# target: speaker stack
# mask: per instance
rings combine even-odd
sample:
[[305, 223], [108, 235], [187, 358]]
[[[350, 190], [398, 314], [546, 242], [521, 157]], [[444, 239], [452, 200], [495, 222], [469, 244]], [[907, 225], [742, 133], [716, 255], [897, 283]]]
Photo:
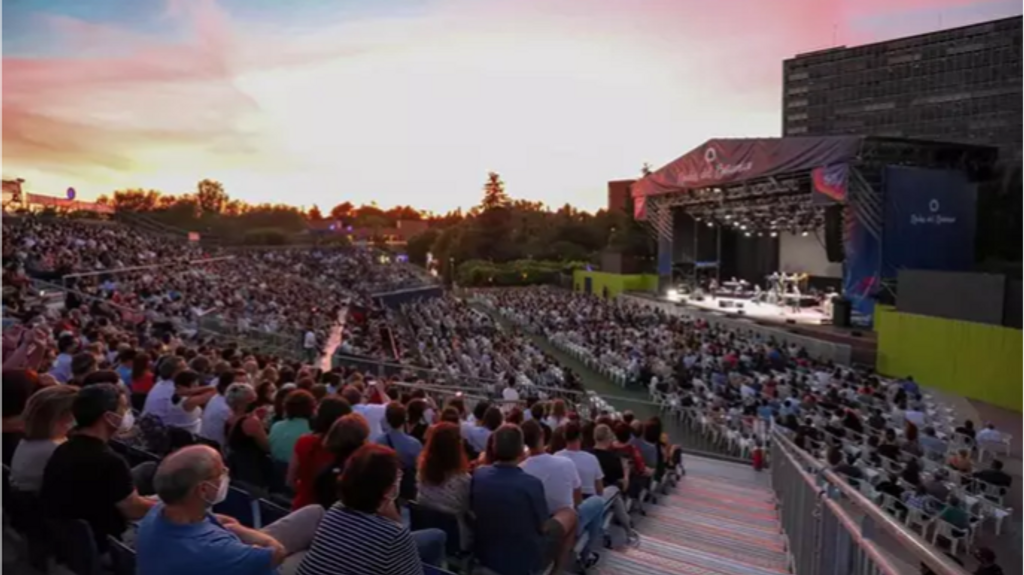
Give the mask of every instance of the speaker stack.
[[844, 219], [843, 212], [844, 208], [840, 205], [833, 205], [825, 209], [825, 247], [828, 260], [831, 263], [842, 263], [845, 258], [843, 236]]

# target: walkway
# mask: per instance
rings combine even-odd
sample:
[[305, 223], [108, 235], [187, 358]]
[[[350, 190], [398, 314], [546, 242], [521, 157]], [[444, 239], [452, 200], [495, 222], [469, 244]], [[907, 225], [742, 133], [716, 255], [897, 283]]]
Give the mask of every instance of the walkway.
[[774, 493], [768, 485], [768, 475], [755, 473], [750, 467], [691, 456], [687, 461], [687, 474], [669, 494], [659, 498], [657, 505], [648, 506], [646, 516], [636, 518], [636, 527], [642, 537], [639, 548], [626, 548], [604, 553], [602, 563], [591, 572], [600, 575], [779, 575], [790, 573], [786, 539], [781, 530]]

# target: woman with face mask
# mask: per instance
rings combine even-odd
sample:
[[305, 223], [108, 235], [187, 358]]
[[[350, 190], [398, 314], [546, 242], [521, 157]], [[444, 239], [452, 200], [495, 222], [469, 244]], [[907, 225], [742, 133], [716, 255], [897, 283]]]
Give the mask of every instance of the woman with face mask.
[[348, 460], [338, 485], [339, 502], [328, 510], [320, 524], [310, 548], [298, 569], [298, 575], [423, 575], [423, 563], [440, 567], [445, 555], [446, 536], [442, 531], [434, 529], [412, 532], [403, 525], [395, 501], [398, 497], [401, 480], [401, 464], [395, 451], [385, 446], [368, 443], [355, 452]]
[[67, 386], [45, 388], [33, 395], [27, 403], [24, 415], [25, 427], [25, 434], [14, 453], [11, 468], [11, 482], [13, 487], [25, 492], [37, 493], [42, 484], [44, 470], [54, 451], [67, 440], [67, 434], [74, 424], [71, 408], [77, 394], [77, 389]]

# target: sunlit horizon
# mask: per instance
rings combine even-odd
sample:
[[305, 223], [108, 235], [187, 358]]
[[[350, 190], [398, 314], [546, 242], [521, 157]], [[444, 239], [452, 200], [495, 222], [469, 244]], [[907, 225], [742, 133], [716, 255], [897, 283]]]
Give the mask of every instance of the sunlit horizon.
[[1005, 0], [841, 0], [722, 1], [637, 0], [414, 0], [275, 3], [268, 0], [170, 0], [163, 2], [41, 0], [5, 4], [3, 23], [3, 176], [24, 178], [26, 190], [58, 197], [73, 186], [84, 200], [125, 188], [155, 189], [170, 194], [192, 193], [201, 178], [218, 179], [231, 196], [252, 203], [280, 203], [328, 210], [337, 203], [407, 205], [438, 213], [477, 205], [488, 171], [500, 172], [511, 197], [594, 210], [605, 205], [607, 181], [636, 177], [645, 161], [657, 168], [712, 137], [778, 136], [781, 126], [781, 61], [788, 56], [841, 44], [852, 45], [1020, 14], [1021, 6]]

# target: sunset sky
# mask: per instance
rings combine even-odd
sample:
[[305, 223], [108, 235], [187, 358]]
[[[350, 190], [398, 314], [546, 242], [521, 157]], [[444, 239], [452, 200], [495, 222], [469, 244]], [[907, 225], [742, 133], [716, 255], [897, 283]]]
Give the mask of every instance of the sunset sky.
[[121, 187], [147, 187], [175, 193], [191, 191], [202, 177], [221, 180], [232, 197], [328, 208], [342, 201], [406, 204], [437, 211], [476, 204], [488, 170], [501, 172], [511, 196], [594, 209], [605, 203], [607, 180], [635, 176], [645, 160], [658, 167], [711, 137], [779, 135], [781, 60], [800, 52], [863, 43], [1021, 13], [1019, 0], [316, 0], [6, 0], [3, 6], [3, 177], [24, 177], [27, 190], [57, 196], [73, 185], [84, 200]]

